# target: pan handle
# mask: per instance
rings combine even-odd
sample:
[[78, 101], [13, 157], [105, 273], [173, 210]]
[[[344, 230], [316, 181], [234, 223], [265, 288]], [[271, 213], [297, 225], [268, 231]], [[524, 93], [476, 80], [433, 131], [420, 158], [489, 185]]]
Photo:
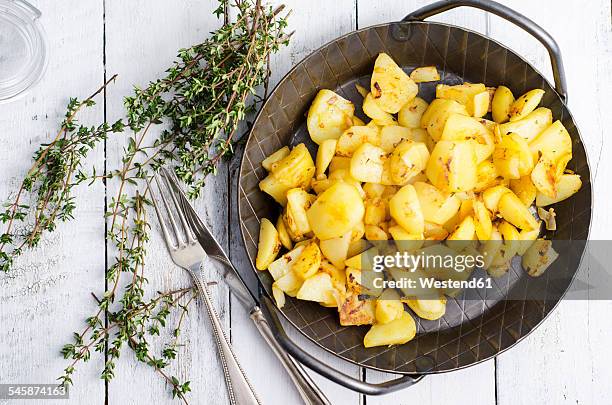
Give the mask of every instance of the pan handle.
[[525, 16], [502, 4], [489, 0], [441, 0], [425, 6], [407, 15], [402, 21], [420, 21], [443, 12], [462, 6], [477, 8], [491, 13], [511, 22], [526, 31], [537, 39], [547, 50], [550, 57], [555, 85], [556, 90], [565, 102], [567, 102], [567, 86], [560, 48], [550, 34], [537, 24]]
[[332, 381], [347, 388], [360, 393], [368, 395], [380, 395], [385, 394], [409, 387], [421, 380], [425, 376], [421, 375], [405, 375], [396, 379], [376, 384], [362, 381], [339, 371], [324, 363], [305, 351], [289, 338], [284, 329], [277, 314], [277, 309], [268, 297], [263, 294], [262, 299], [272, 321], [270, 325], [277, 340], [286, 351], [293, 357], [312, 370]]

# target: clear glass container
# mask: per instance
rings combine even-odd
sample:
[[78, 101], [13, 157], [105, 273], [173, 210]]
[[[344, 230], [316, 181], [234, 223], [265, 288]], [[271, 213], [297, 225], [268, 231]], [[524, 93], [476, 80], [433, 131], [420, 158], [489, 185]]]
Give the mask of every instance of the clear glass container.
[[40, 11], [24, 0], [0, 0], [0, 103], [6, 101], [24, 93], [41, 79], [44, 73], [47, 62], [47, 52], [44, 31], [39, 21], [41, 15]]

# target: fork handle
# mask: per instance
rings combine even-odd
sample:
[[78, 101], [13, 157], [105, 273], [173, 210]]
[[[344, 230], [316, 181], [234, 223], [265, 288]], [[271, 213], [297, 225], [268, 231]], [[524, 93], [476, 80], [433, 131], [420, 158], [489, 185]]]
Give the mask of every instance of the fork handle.
[[306, 372], [303, 367], [284, 350], [274, 337], [273, 333], [262, 312], [258, 306], [251, 310], [250, 317], [256, 325], [257, 329], [276, 356], [280, 361], [289, 375], [306, 405], [331, 405], [331, 403]]
[[219, 317], [214, 307], [207, 287], [193, 271], [194, 270], [188, 269], [205, 304], [208, 315], [213, 328], [215, 341], [221, 361], [224, 376], [231, 405], [261, 405], [252, 386], [246, 376], [240, 364], [224, 331]]

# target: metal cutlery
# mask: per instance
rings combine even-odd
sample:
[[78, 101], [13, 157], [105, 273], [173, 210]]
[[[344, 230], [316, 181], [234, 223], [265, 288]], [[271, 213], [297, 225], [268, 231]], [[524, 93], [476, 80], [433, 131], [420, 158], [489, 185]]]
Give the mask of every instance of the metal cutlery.
[[301, 364], [291, 357], [287, 353], [274, 337], [273, 333], [261, 309], [257, 300], [245, 284], [240, 275], [210, 231], [200, 218], [185, 196], [174, 173], [162, 168], [161, 173], [170, 186], [173, 192], [173, 198], [181, 208], [189, 226], [209, 258], [213, 259], [223, 265], [223, 277], [232, 292], [245, 307], [260, 334], [284, 367], [298, 390], [305, 404], [312, 405], [327, 405], [331, 404], [324, 394], [305, 371]]
[[[200, 275], [202, 264], [206, 262], [206, 253], [198, 241], [194, 236], [174, 192], [170, 189], [168, 177], [155, 175], [153, 181], [157, 187], [158, 193], [158, 199], [162, 201], [163, 207], [159, 205], [154, 195], [152, 200], [168, 250], [174, 263], [189, 272], [205, 305], [213, 329], [215, 341], [221, 361], [229, 398], [231, 405], [260, 405], [261, 403], [242, 369], [227, 337], [223, 330], [220, 318], [214, 308], [206, 283], [202, 282]], [[170, 195], [178, 217], [182, 225], [177, 224], [174, 215], [165, 195], [164, 190]], [[149, 182], [149, 187], [153, 195], [153, 189]]]

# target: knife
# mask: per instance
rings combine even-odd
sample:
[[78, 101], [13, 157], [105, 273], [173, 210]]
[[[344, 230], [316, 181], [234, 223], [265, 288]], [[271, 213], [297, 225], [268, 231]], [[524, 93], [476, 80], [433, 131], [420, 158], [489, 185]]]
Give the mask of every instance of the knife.
[[208, 228], [199, 217], [191, 204], [184, 194], [173, 171], [162, 168], [161, 169], [179, 202], [189, 225], [208, 257], [223, 265], [223, 278], [233, 294], [248, 311], [250, 318], [265, 341], [282, 364], [292, 380], [305, 404], [310, 405], [331, 405], [331, 403], [300, 364], [287, 353], [277, 341], [260, 307], [257, 299], [244, 282], [242, 278], [222, 248]]

